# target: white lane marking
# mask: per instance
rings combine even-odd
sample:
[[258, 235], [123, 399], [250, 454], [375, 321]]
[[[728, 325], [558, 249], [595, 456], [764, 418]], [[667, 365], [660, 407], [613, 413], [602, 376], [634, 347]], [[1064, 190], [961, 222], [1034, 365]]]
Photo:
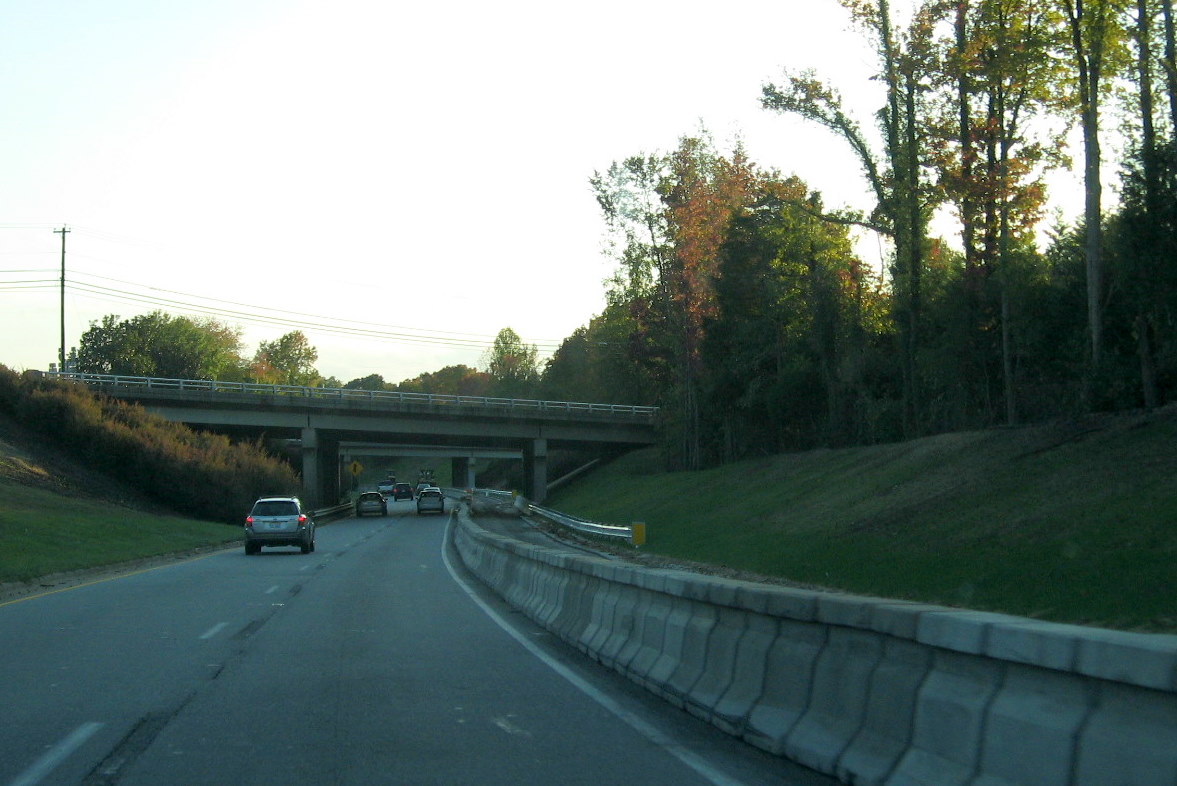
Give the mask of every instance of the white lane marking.
[[533, 655], [595, 702], [627, 724], [646, 739], [661, 748], [715, 786], [742, 786], [742, 782], [732, 778], [717, 770], [702, 758], [687, 750], [685, 744], [666, 734], [630, 711], [563, 665], [549, 656], [540, 648], [517, 631], [477, 595], [474, 589], [457, 574], [446, 554], [446, 544], [450, 541], [455, 515], [451, 513], [442, 546], [442, 558], [448, 572], [461, 589], [503, 630]]
[[514, 716], [495, 718], [491, 719], [493, 723], [505, 732], [512, 735], [523, 736], [529, 738], [533, 736], [530, 732], [514, 724], [509, 718]]
[[265, 594], [272, 594], [276, 592], [279, 588], [279, 585], [274, 585], [265, 591]]
[[229, 624], [226, 622], [222, 622], [215, 625], [199, 637], [202, 640], [206, 640], [211, 638], [216, 635]]
[[87, 722], [79, 727], [49, 750], [36, 762], [10, 782], [9, 786], [32, 786], [41, 782], [46, 776], [104, 725], [97, 722]]

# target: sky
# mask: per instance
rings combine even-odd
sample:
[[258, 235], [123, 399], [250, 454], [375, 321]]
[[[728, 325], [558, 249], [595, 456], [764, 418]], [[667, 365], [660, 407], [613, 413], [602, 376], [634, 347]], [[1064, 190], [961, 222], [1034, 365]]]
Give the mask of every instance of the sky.
[[316, 369], [343, 382], [374, 373], [393, 383], [458, 363], [485, 368], [486, 354], [500, 328], [510, 327], [544, 357], [604, 308], [605, 280], [617, 266], [603, 251], [604, 224], [588, 180], [630, 154], [671, 152], [681, 138], [705, 127], [725, 152], [740, 138], [755, 164], [800, 176], [832, 206], [871, 207], [856, 161], [827, 131], [760, 108], [761, 87], [789, 70], [813, 69], [838, 88], [865, 128], [880, 100], [869, 46], [834, 0], [600, 0], [590, 3], [357, 0], [103, 0], [0, 1], [0, 136], [4, 175], [0, 185], [0, 365], [45, 369], [58, 358], [62, 227], [65, 233], [67, 348], [104, 315], [132, 316], [160, 309], [172, 314], [209, 315], [241, 328], [246, 352], [300, 328], [320, 353]]

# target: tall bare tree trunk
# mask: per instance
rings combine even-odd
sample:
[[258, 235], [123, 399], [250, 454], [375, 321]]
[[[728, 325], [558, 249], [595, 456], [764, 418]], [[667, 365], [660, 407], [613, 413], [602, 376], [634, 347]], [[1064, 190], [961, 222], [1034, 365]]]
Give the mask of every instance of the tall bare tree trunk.
[[[1159, 195], [1160, 189], [1155, 128], [1153, 120], [1154, 107], [1152, 83], [1152, 22], [1147, 0], [1137, 0], [1137, 61], [1141, 131], [1141, 156], [1145, 186], [1145, 211], [1150, 220], [1146, 222], [1150, 236], [1159, 210]], [[1142, 398], [1146, 408], [1154, 409], [1160, 401], [1150, 338], [1152, 327], [1152, 309], [1143, 302], [1135, 324], [1140, 365]], [[1146, 245], [1148, 259], [1144, 260], [1149, 270], [1156, 272], [1156, 242], [1150, 237]]]
[[1103, 39], [1110, 11], [1107, 0], [1092, 0], [1085, 6], [1081, 0], [1064, 0], [1078, 75], [1081, 124], [1084, 142], [1085, 221], [1086, 227], [1085, 247], [1088, 321], [1090, 344], [1090, 373], [1086, 393], [1088, 406], [1094, 405], [1101, 391], [1096, 390], [1103, 366], [1103, 318], [1102, 307], [1104, 268], [1102, 250], [1102, 184], [1100, 171], [1101, 155], [1099, 135], [1099, 116]]
[[1171, 127], [1177, 136], [1177, 40], [1171, 0], [1161, 0], [1161, 6], [1164, 24], [1164, 60], [1166, 75], [1166, 82], [1168, 90]]

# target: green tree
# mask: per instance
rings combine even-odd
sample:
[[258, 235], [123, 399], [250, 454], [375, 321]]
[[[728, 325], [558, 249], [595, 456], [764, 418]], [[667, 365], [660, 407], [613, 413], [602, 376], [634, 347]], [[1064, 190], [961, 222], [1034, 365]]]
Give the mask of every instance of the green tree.
[[[1084, 141], [1083, 166], [1085, 201], [1084, 210], [1088, 329], [1089, 333], [1090, 385], [1097, 386], [1103, 373], [1105, 273], [1103, 241], [1102, 162], [1100, 122], [1103, 104], [1114, 79], [1123, 70], [1125, 31], [1122, 23], [1126, 0], [1058, 0], [1064, 16], [1069, 46], [1067, 54], [1071, 60], [1078, 87], [1076, 103]], [[1091, 389], [1088, 403], [1095, 406], [1101, 392]]]
[[845, 112], [839, 94], [810, 73], [787, 75], [783, 85], [767, 84], [762, 89], [762, 105], [769, 110], [798, 115], [826, 127], [844, 140], [858, 160], [876, 199], [876, 207], [869, 219], [842, 213], [829, 216], [834, 221], [858, 223], [891, 237], [894, 249], [891, 271], [894, 313], [901, 341], [906, 428], [909, 435], [919, 432], [920, 397], [916, 360], [920, 351], [923, 303], [922, 278], [928, 245], [927, 232], [928, 218], [941, 197], [929, 179], [925, 103], [930, 81], [934, 76], [931, 41], [938, 5], [931, 2], [920, 7], [906, 31], [900, 34], [895, 31], [889, 0], [839, 0], [874, 42], [880, 77], [886, 91], [886, 100], [878, 115], [883, 138], [883, 156], [877, 155], [856, 121]]
[[519, 335], [508, 326], [500, 330], [487, 357], [488, 372], [490, 379], [491, 395], [506, 398], [528, 398], [535, 395], [539, 379], [538, 350], [536, 346], [524, 344]]
[[[987, 380], [1002, 378], [1006, 422], [1017, 421], [1010, 286], [1015, 277], [1010, 268], [1013, 255], [1034, 244], [1034, 229], [1040, 220], [1045, 199], [1044, 169], [1062, 164], [1062, 134], [1045, 122], [1050, 112], [1062, 109], [1066, 101], [1057, 88], [1067, 75], [1055, 53], [1061, 44], [1060, 18], [1052, 0], [960, 0], [952, 9], [952, 31], [938, 42], [939, 98], [932, 129], [934, 159], [941, 187], [956, 206], [962, 225], [965, 328], [957, 353], [962, 381], [977, 403], [991, 398]], [[1000, 325], [1000, 372], [990, 371], [992, 348], [986, 338], [994, 321]], [[985, 296], [991, 291], [998, 292], [996, 305]]]
[[353, 389], [375, 391], [389, 390], [393, 387], [385, 382], [383, 377], [378, 374], [371, 374], [367, 376], [351, 380], [342, 386], [346, 389]]
[[301, 331], [294, 330], [273, 341], [262, 341], [253, 359], [252, 373], [255, 381], [264, 383], [305, 386], [317, 386], [322, 379], [314, 365], [318, 358], [318, 352]]
[[98, 322], [93, 322], [80, 339], [77, 355], [77, 369], [82, 372], [192, 379], [240, 379], [242, 374], [241, 343], [241, 330], [210, 319], [192, 319], [184, 316], [174, 317], [160, 311], [122, 320], [116, 315], [107, 315]]
[[592, 318], [588, 325], [577, 328], [545, 363], [540, 389], [543, 399], [604, 403], [650, 405], [658, 399], [649, 377], [631, 353], [636, 327], [628, 305], [618, 303], [609, 305], [602, 314]]
[[708, 373], [710, 443], [718, 459], [728, 461], [758, 453], [850, 442], [862, 438], [867, 427], [858, 419], [869, 407], [865, 360], [872, 337], [888, 332], [884, 303], [868, 269], [854, 255], [846, 226], [820, 219], [823, 209], [819, 194], [809, 192], [799, 179], [766, 180], [756, 204], [734, 218], [721, 251], [721, 273], [716, 282], [717, 310], [708, 323], [704, 356]]
[[392, 388], [398, 391], [416, 393], [431, 393], [466, 396], [490, 396], [491, 378], [487, 373], [463, 364], [457, 364], [444, 367], [434, 372], [425, 372], [411, 379], [405, 380]]

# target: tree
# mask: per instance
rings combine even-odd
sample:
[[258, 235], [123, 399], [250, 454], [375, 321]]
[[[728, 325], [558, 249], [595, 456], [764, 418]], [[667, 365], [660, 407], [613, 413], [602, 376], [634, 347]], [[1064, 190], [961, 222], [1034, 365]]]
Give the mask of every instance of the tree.
[[391, 389], [391, 385], [385, 382], [382, 376], [374, 373], [364, 377], [351, 380], [342, 386], [345, 389], [352, 389], [372, 391], [382, 391]]
[[488, 396], [491, 382], [488, 373], [460, 364], [443, 367], [435, 372], [425, 372], [411, 379], [405, 380], [391, 388], [402, 392], [427, 393], [467, 396]]
[[[1040, 219], [1046, 195], [1041, 176], [1045, 168], [1061, 164], [1062, 135], [1044, 122], [1048, 112], [1064, 106], [1057, 87], [1065, 78], [1064, 68], [1053, 55], [1060, 44], [1059, 18], [1051, 0], [959, 0], [952, 10], [952, 31], [939, 42], [940, 104], [933, 126], [934, 160], [945, 195], [956, 204], [961, 223], [964, 258], [963, 285], [967, 322], [961, 369], [966, 385], [978, 387], [991, 376], [987, 369], [986, 326], [995, 321], [1001, 326], [1000, 354], [1006, 422], [1017, 421], [1010, 287], [1010, 261], [1017, 248], [1033, 247], [1033, 230]], [[986, 295], [989, 280], [996, 280], [999, 317], [994, 321]], [[988, 399], [988, 391], [978, 390], [973, 394]]]
[[831, 217], [837, 221], [858, 223], [886, 234], [895, 244], [891, 269], [894, 313], [901, 340], [906, 428], [909, 434], [918, 433], [920, 398], [915, 362], [921, 342], [922, 284], [928, 218], [939, 196], [924, 174], [928, 156], [921, 109], [931, 72], [931, 38], [936, 4], [920, 7], [905, 35], [895, 34], [889, 0], [839, 0], [859, 25], [874, 38], [881, 79], [886, 89], [886, 102], [879, 112], [885, 163], [881, 163], [857, 123], [844, 111], [839, 95], [810, 73], [787, 75], [784, 85], [767, 84], [763, 88], [762, 105], [769, 110], [798, 115], [823, 125], [844, 139], [858, 159], [878, 204], [869, 219], [847, 215]]
[[863, 386], [868, 334], [884, 328], [881, 320], [871, 326], [869, 314], [879, 313], [868, 273], [853, 254], [846, 226], [822, 220], [821, 196], [807, 191], [806, 185], [793, 176], [784, 180], [766, 178], [758, 190], [759, 198], [732, 221], [720, 253], [721, 267], [716, 283], [716, 314], [708, 321], [704, 349], [711, 444], [719, 459], [729, 461], [751, 454], [850, 442], [860, 433], [852, 409], [867, 396]]
[[637, 156], [613, 165], [606, 176], [595, 175], [592, 184], [615, 242], [614, 248], [621, 266], [611, 284], [610, 303], [628, 303], [633, 313], [650, 375], [656, 377], [671, 408], [668, 422], [679, 443], [675, 458], [690, 469], [701, 466], [700, 404], [699, 400], [700, 356], [705, 321], [714, 309], [714, 281], [718, 264], [718, 251], [733, 213], [745, 203], [756, 174], [739, 145], [729, 158], [718, 153], [706, 131], [680, 139], [678, 148], [669, 156]]
[[534, 345], [525, 345], [517, 333], [509, 327], [505, 327], [499, 332], [487, 357], [488, 371], [491, 381], [491, 395], [507, 398], [527, 398], [533, 396], [539, 379], [538, 350]]
[[254, 357], [252, 371], [255, 381], [264, 383], [303, 386], [315, 386], [321, 383], [321, 377], [314, 366], [319, 354], [301, 331], [294, 330], [273, 341], [262, 341]]
[[184, 379], [240, 379], [242, 372], [240, 329], [231, 327], [212, 319], [192, 319], [184, 316], [174, 317], [159, 311], [121, 321], [117, 315], [107, 315], [99, 322], [93, 322], [80, 339], [77, 356], [77, 369], [82, 372], [162, 377]]
[[654, 386], [631, 351], [636, 329], [634, 320], [628, 307], [623, 304], [608, 305], [602, 314], [592, 318], [587, 326], [580, 327], [565, 339], [545, 364], [540, 386], [543, 399], [589, 402], [648, 405], [657, 400]]
[[[1102, 163], [1100, 125], [1102, 101], [1116, 72], [1117, 59], [1122, 53], [1124, 34], [1119, 18], [1125, 4], [1123, 0], [1058, 0], [1065, 17], [1069, 48], [1078, 84], [1077, 104], [1084, 143], [1084, 173], [1085, 195], [1084, 216], [1086, 236], [1085, 250], [1090, 361], [1090, 385], [1096, 386], [1102, 373], [1104, 340], [1103, 301], [1105, 294], [1103, 247], [1102, 184], [1100, 168]], [[1089, 403], [1094, 404], [1098, 392], [1090, 390]]]

